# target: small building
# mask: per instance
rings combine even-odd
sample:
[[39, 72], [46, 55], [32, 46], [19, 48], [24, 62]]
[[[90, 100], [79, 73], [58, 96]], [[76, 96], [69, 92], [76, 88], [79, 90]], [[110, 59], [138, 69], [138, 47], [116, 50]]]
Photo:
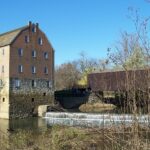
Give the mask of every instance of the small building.
[[39, 27], [38, 23], [36, 24], [30, 22], [27, 26], [4, 33], [0, 35], [0, 118], [6, 118], [6, 119], [27, 117], [33, 115], [38, 109], [39, 105], [44, 105], [53, 104], [54, 100], [54, 50], [52, 46], [46, 36], [43, 32]]

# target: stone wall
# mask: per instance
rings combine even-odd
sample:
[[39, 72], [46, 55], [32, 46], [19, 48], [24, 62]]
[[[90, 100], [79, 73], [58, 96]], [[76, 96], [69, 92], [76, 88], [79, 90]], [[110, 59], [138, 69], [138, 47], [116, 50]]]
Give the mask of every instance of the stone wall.
[[20, 87], [16, 88], [15, 85], [15, 79], [13, 78], [11, 78], [10, 83], [10, 118], [22, 118], [30, 116], [32, 116], [38, 113], [38, 107], [41, 105], [53, 105], [54, 101], [54, 96], [53, 87], [47, 87], [47, 80], [41, 79], [34, 79], [36, 83], [36, 87], [32, 87], [32, 79], [25, 79], [21, 80], [21, 82]]

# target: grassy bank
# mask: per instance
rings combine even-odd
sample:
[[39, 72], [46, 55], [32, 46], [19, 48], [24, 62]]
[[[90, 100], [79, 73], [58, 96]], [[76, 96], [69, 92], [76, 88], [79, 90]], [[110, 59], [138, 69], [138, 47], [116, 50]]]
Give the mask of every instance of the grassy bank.
[[107, 128], [96, 129], [88, 128], [80, 128], [61, 126], [55, 126], [43, 132], [34, 133], [31, 131], [15, 131], [17, 132], [10, 134], [12, 135], [4, 135], [0, 134], [0, 150], [119, 150], [124, 149], [133, 150], [137, 149], [138, 150], [147, 150], [150, 146], [150, 133], [149, 128], [140, 128], [142, 127], [138, 126], [137, 130], [134, 130], [133, 126], [126, 128], [124, 126]]
[[84, 104], [79, 107], [79, 110], [82, 112], [99, 112], [108, 111], [112, 110], [116, 108], [116, 106], [112, 104], [98, 103], [86, 103], [88, 104]]

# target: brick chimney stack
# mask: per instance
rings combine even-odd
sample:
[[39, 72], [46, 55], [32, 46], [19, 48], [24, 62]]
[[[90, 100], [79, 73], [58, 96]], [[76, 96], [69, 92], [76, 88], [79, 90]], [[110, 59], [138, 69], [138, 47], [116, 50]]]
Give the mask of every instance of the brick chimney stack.
[[36, 23], [36, 27], [38, 28], [39, 27], [39, 23]]
[[31, 27], [32, 26], [32, 22], [30, 21], [29, 20], [28, 26]]
[[38, 32], [39, 27], [39, 23], [36, 23], [36, 28]]

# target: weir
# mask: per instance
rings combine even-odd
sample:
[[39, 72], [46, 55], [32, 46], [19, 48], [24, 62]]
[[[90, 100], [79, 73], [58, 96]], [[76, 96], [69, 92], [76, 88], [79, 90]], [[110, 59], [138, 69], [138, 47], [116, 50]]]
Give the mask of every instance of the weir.
[[51, 126], [54, 125], [65, 125], [72, 126], [89, 127], [106, 127], [116, 125], [130, 125], [136, 121], [140, 124], [145, 125], [150, 125], [150, 116], [148, 115], [138, 115], [136, 116], [128, 114], [97, 114], [81, 113], [77, 113], [59, 112], [47, 112], [44, 117], [46, 120], [47, 124]]

